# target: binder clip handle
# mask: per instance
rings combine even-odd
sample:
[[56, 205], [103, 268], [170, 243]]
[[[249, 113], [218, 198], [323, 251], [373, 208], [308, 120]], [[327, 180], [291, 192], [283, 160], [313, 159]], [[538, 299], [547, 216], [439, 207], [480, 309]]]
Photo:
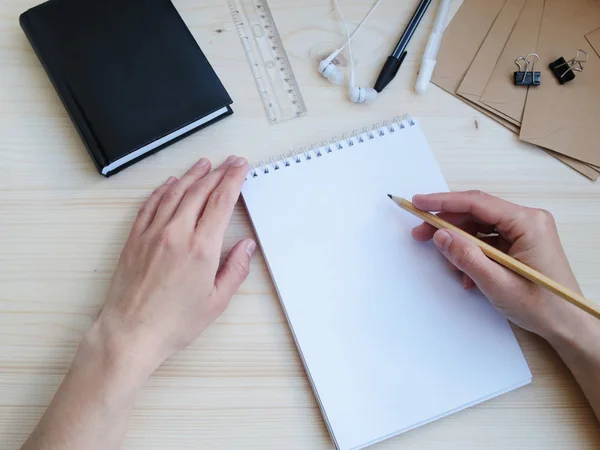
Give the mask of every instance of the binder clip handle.
[[550, 64], [549, 67], [561, 85], [571, 81], [575, 78], [575, 72], [582, 72], [584, 69], [583, 64], [587, 63], [589, 59], [587, 52], [580, 49], [577, 52], [575, 57], [568, 61], [563, 57], [558, 58], [558, 59]]

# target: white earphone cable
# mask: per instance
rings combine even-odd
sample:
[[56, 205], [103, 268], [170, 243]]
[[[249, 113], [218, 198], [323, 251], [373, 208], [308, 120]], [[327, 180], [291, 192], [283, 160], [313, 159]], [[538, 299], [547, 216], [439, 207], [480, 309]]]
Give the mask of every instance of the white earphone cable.
[[347, 45], [349, 58], [349, 68], [350, 74], [348, 88], [348, 96], [351, 102], [356, 103], [369, 103], [376, 99], [378, 93], [372, 88], [364, 88], [356, 85], [354, 58], [352, 44], [352, 39], [360, 30], [375, 10], [382, 0], [377, 0], [366, 16], [357, 27], [351, 36], [348, 25], [340, 5], [339, 0], [333, 0], [336, 11], [342, 22], [346, 36], [346, 41], [343, 46], [338, 49], [320, 62], [318, 69], [320, 74], [329, 81], [334, 84], [342, 84], [344, 77], [343, 72], [335, 65], [334, 60]]
[[[373, 6], [369, 12], [352, 34], [344, 45], [338, 49], [338, 52], [341, 52], [350, 42], [358, 33], [363, 26], [368, 20], [373, 13], [382, 1], [383, 0], [377, 0], [377, 1]], [[337, 5], [338, 9], [339, 12], [339, 5]]]
[[355, 81], [353, 55], [352, 49], [351, 38], [349, 31], [348, 26], [340, 6], [338, 0], [334, 0], [335, 7], [342, 21], [347, 38], [347, 43], [350, 62], [350, 87], [353, 87]]

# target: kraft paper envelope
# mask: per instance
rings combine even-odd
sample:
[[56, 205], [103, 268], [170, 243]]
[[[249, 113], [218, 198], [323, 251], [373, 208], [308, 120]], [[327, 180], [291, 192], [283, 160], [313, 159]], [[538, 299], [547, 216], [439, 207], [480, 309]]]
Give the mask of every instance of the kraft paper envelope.
[[543, 149], [549, 154], [591, 180], [594, 181], [598, 180], [600, 177], [600, 169], [575, 159], [547, 149]]
[[591, 165], [565, 155], [546, 149], [544, 149], [547, 153], [559, 160], [581, 174], [593, 181], [597, 181], [600, 176], [600, 168], [597, 168]]
[[[545, 81], [541, 89], [531, 89], [528, 95], [520, 137], [523, 140], [597, 166], [600, 166], [600, 99], [600, 57], [594, 50], [585, 35], [600, 28], [600, 0], [547, 0], [539, 40], [538, 53], [543, 57], [540, 70]], [[569, 60], [575, 56], [577, 49], [585, 50], [589, 56], [589, 61], [584, 66], [583, 72], [576, 72], [576, 78], [567, 84], [560, 85], [546, 65], [562, 56]]]
[[[515, 62], [516, 58], [536, 51], [538, 42], [545, 0], [527, 0], [520, 16], [506, 44], [480, 99], [482, 103], [503, 114], [510, 118], [513, 123], [520, 126], [522, 121], [527, 95], [528, 87], [514, 85], [514, 72], [519, 70]], [[542, 61], [538, 61], [534, 70], [538, 70]], [[537, 89], [537, 86], [530, 89]]]
[[[481, 84], [488, 75], [488, 69], [482, 65], [486, 59], [488, 64], [493, 60], [489, 56], [492, 50], [501, 47], [505, 34], [501, 34], [498, 30], [506, 32], [506, 28], [513, 20], [515, 2], [511, 5], [507, 2], [493, 25], [480, 50], [459, 89], [459, 94], [473, 103], [506, 120], [516, 127], [520, 126], [527, 96], [527, 88], [522, 86], [514, 86], [513, 73], [517, 68], [514, 62], [516, 55], [525, 55], [535, 50], [537, 46], [545, 0], [527, 0], [498, 59], [481, 97], [477, 100], [477, 94], [466, 95], [460, 93], [461, 88], [477, 92], [481, 89]], [[597, 168], [591, 167], [583, 162], [555, 152], [548, 152], [553, 156], [595, 182], [600, 176]], [[496, 89], [496, 109], [486, 103], [483, 98], [488, 88]], [[486, 51], [485, 58], [479, 57]], [[476, 73], [472, 70], [475, 66]]]
[[439, 52], [432, 82], [453, 95], [455, 95], [458, 88], [495, 20], [507, 0], [465, 0], [444, 33]]
[[587, 40], [594, 49], [600, 58], [600, 28], [586, 35]]
[[[432, 82], [456, 97], [456, 91], [472, 62], [506, 0], [465, 0], [449, 25], [446, 30], [441, 45]], [[461, 98], [479, 111], [516, 133], [520, 132], [517, 127], [498, 115], [486, 110], [480, 106]]]
[[[490, 108], [486, 105], [481, 103], [480, 99], [507, 42], [520, 15], [526, 0], [507, 0], [492, 26], [467, 72], [457, 91], [459, 95], [479, 105], [485, 109]], [[497, 111], [496, 114], [509, 121], [514, 123], [514, 120], [503, 113]]]
[[[505, 4], [505, 0], [465, 0], [446, 30], [438, 56], [435, 72], [432, 78], [432, 82], [456, 97], [456, 91], [500, 11]], [[585, 176], [594, 180], [598, 178], [598, 173], [583, 164], [568, 157], [549, 152], [549, 153]], [[518, 133], [520, 129], [506, 120], [465, 99], [461, 98], [482, 113], [495, 120], [513, 132]]]

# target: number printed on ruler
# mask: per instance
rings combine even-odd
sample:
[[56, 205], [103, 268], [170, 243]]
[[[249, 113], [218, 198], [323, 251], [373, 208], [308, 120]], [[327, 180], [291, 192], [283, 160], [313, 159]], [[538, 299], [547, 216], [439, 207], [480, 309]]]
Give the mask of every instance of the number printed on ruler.
[[306, 111], [306, 107], [302, 98], [300, 91], [268, 5], [267, 0], [227, 0], [237, 30], [239, 35], [269, 121], [275, 123], [303, 115]]

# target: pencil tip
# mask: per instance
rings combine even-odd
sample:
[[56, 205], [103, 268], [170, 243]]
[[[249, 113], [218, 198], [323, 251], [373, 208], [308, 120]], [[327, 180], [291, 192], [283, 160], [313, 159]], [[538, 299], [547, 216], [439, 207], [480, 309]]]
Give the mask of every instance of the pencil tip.
[[391, 194], [387, 194], [387, 196], [391, 199], [392, 199], [392, 195]]

